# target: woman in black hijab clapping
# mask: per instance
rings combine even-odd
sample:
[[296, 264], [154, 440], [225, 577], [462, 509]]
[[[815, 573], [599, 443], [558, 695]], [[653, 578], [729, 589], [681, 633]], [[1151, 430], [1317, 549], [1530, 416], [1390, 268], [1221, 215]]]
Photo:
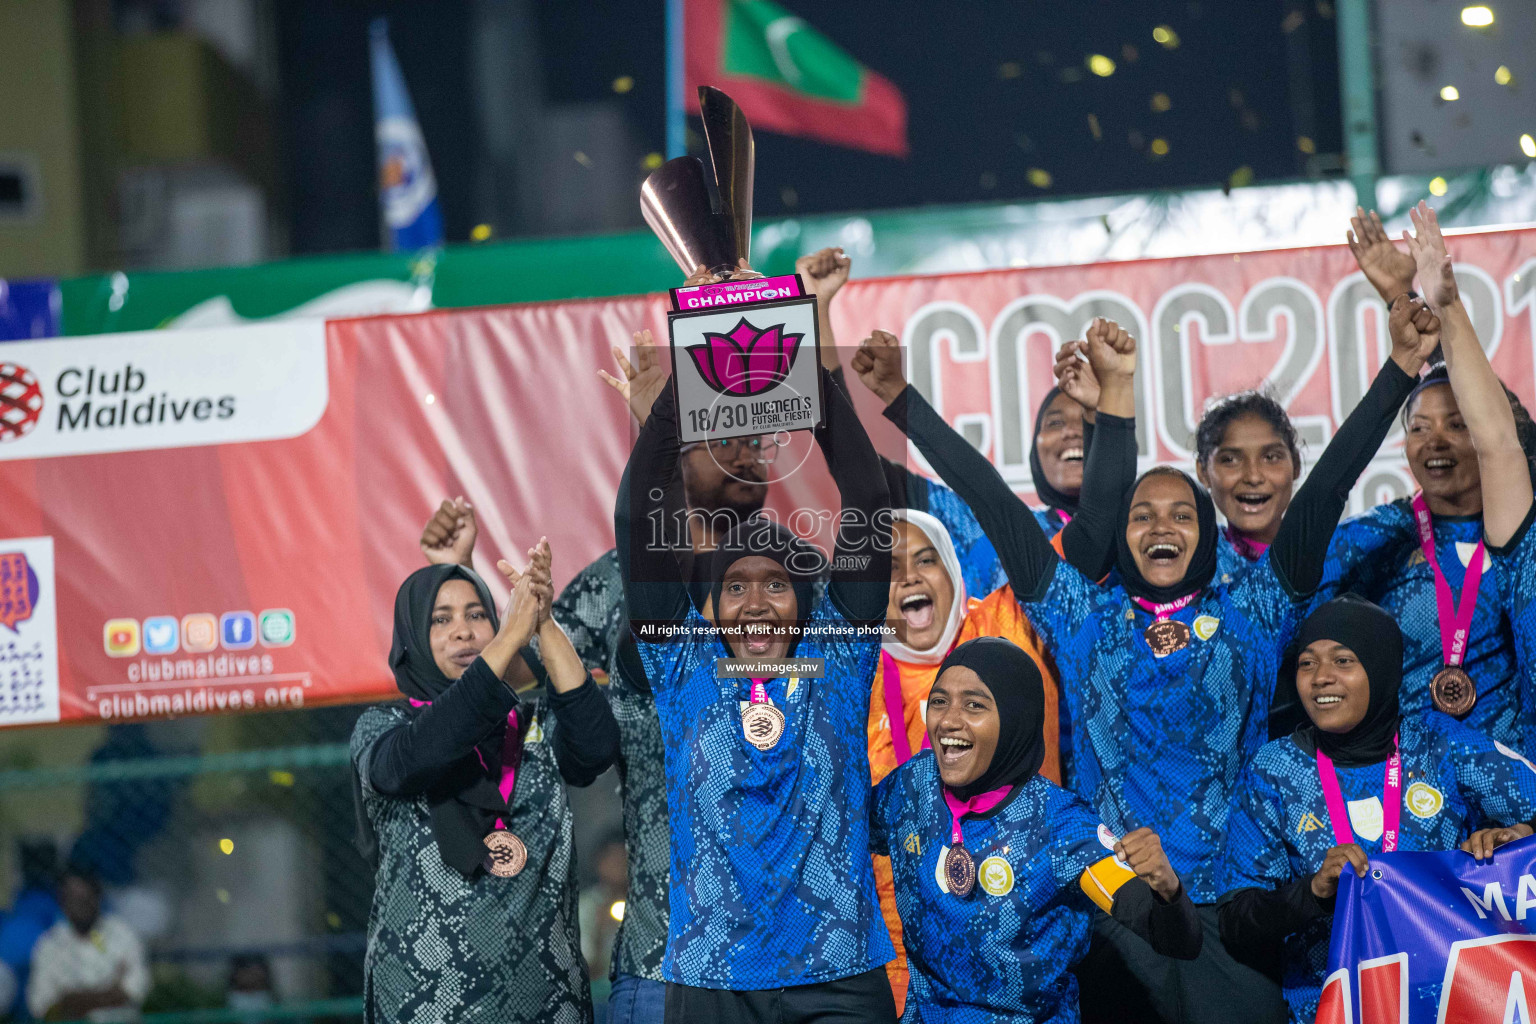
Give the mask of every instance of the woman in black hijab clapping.
[[[390, 664], [404, 701], [369, 709], [359, 720], [350, 744], [358, 787], [360, 845], [378, 869], [365, 961], [365, 1018], [369, 1021], [591, 1021], [592, 1009], [578, 935], [571, 815], [562, 784], [587, 785], [607, 767], [618, 739], [610, 709], [559, 626], [549, 615], [551, 592], [549, 544], [541, 539], [525, 572], [497, 563], [514, 588], [505, 620], [499, 623], [490, 589], [471, 569], [456, 565], [430, 565], [408, 576], [397, 594]], [[551, 684], [548, 693], [519, 695], [504, 680], [515, 656], [536, 634]]]

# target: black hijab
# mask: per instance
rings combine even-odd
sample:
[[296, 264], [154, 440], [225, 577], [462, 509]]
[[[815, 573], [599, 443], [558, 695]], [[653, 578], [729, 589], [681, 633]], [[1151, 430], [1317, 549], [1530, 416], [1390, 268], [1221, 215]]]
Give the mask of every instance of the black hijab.
[[[827, 560], [822, 551], [775, 521], [764, 517], [755, 517], [745, 521], [728, 531], [709, 557], [708, 574], [713, 614], [718, 621], [724, 576], [734, 563], [745, 557], [758, 556], [769, 558], [783, 567], [789, 576], [797, 601], [797, 617], [802, 623], [810, 616], [814, 582], [826, 570]], [[799, 640], [794, 637], [790, 649], [792, 653]]]
[[1032, 478], [1036, 495], [1050, 507], [1075, 516], [1078, 510], [1079, 495], [1068, 495], [1051, 485], [1043, 468], [1039, 453], [1039, 438], [1045, 416], [1052, 403], [1061, 393], [1059, 387], [1052, 387], [1045, 396], [1037, 411], [1029, 459]]
[[[1124, 589], [1128, 594], [1161, 604], [1172, 601], [1203, 588], [1213, 579], [1217, 565], [1217, 530], [1215, 509], [1209, 494], [1188, 474], [1168, 466], [1156, 466], [1139, 476], [1124, 498], [1116, 532], [1117, 566]], [[1141, 484], [1154, 475], [1175, 476], [1189, 485], [1197, 511], [1198, 538], [1184, 577], [1175, 585], [1160, 587], [1151, 585], [1140, 571], [1126, 535], [1133, 503]]]
[[[1396, 620], [1382, 608], [1354, 594], [1345, 594], [1322, 605], [1305, 621], [1294, 644], [1296, 657], [1317, 640], [1330, 640], [1348, 647], [1358, 658], [1369, 679], [1369, 706], [1360, 723], [1347, 733], [1328, 733], [1307, 721], [1294, 733], [1297, 744], [1309, 754], [1320, 749], [1342, 767], [1383, 762], [1391, 755], [1399, 724], [1399, 691], [1402, 673], [1402, 635]], [[1294, 676], [1294, 659], [1289, 666]]]
[[977, 778], [967, 785], [950, 789], [961, 801], [1001, 787], [1021, 784], [1039, 772], [1045, 757], [1044, 725], [1045, 701], [1042, 677], [1034, 661], [1020, 648], [1008, 640], [996, 637], [979, 637], [956, 647], [943, 661], [935, 677], [936, 682], [951, 667], [966, 667], [973, 671], [992, 694], [999, 715], [999, 736], [991, 762]]
[[[505, 817], [508, 807], [498, 788], [505, 730], [504, 721], [477, 741], [476, 750], [460, 759], [427, 794], [433, 834], [444, 862], [466, 876], [473, 875], [485, 858], [484, 836], [491, 831], [497, 817]], [[454, 684], [437, 666], [430, 647], [431, 617], [442, 585], [456, 578], [471, 583], [490, 617], [493, 630], [500, 628], [493, 597], [484, 581], [472, 570], [458, 565], [432, 565], [414, 571], [400, 586], [395, 600], [393, 637], [389, 660], [398, 687], [405, 698], [430, 703]], [[360, 781], [354, 768], [354, 794], [356, 799], [359, 849], [370, 862], [377, 863], [377, 838], [363, 806]], [[404, 711], [413, 718], [421, 709], [407, 702]], [[526, 730], [530, 716], [519, 715], [519, 725]]]

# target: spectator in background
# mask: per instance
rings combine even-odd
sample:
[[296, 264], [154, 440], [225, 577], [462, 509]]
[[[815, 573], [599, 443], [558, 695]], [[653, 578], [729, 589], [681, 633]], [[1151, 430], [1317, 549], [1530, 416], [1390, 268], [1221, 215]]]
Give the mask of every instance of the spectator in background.
[[31, 976], [27, 988], [27, 1005], [34, 1017], [46, 1020], [134, 1021], [148, 992], [150, 980], [143, 943], [121, 919], [101, 912], [101, 884], [95, 876], [74, 868], [66, 871], [59, 885], [59, 897], [65, 920], [56, 923], [38, 942], [34, 951]]
[[9, 1010], [11, 1019], [18, 1021], [30, 1020], [24, 997], [34, 948], [39, 938], [60, 920], [61, 912], [55, 892], [58, 871], [56, 846], [51, 838], [20, 840], [18, 849], [21, 883], [9, 915], [0, 926], [0, 962], [13, 978], [14, 986], [9, 995], [0, 994], [0, 1018]]
[[590, 978], [608, 977], [614, 938], [625, 915], [627, 892], [627, 859], [623, 831], [616, 831], [607, 836], [594, 857], [597, 880], [581, 892], [579, 908], [581, 940]]
[[254, 1021], [266, 1020], [264, 1012], [274, 1006], [276, 1002], [270, 965], [266, 957], [260, 954], [243, 954], [232, 959], [226, 998], [227, 1009], [250, 1012], [249, 1020]]

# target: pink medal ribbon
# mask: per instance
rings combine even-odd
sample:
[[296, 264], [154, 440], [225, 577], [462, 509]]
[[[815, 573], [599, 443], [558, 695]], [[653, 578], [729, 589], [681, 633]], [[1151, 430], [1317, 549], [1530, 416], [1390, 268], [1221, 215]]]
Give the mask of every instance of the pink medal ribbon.
[[[897, 765], [903, 764], [913, 756], [906, 729], [899, 668], [895, 660], [888, 652], [881, 651], [882, 689]], [[925, 730], [919, 750], [929, 749], [930, 745]]]
[[785, 716], [768, 698], [765, 685], [766, 679], [754, 678], [751, 682], [750, 699], [741, 716], [743, 732], [748, 742], [761, 751], [771, 750], [778, 742], [785, 729]]
[[[502, 758], [498, 788], [504, 801], [509, 804], [515, 785], [516, 766], [521, 754], [521, 739], [517, 712], [515, 708], [508, 713], [502, 751]], [[431, 702], [408, 698], [408, 702], [415, 707], [430, 706]], [[475, 753], [483, 768], [489, 772], [489, 768], [477, 746]], [[497, 817], [494, 828], [505, 829], [504, 819]]]
[[[1354, 838], [1333, 761], [1320, 748], [1316, 753], [1318, 774], [1337, 845], [1353, 843]], [[1401, 805], [1401, 761], [1396, 734], [1393, 753], [1386, 763], [1383, 802], [1382, 852], [1392, 852], [1397, 848]]]
[[1198, 592], [1195, 592], [1167, 603], [1157, 604], [1141, 597], [1132, 597], [1132, 601], [1144, 610], [1153, 615], [1156, 622], [1160, 622], [1170, 617], [1173, 613], [1186, 607], [1193, 602]]
[[1460, 602], [1453, 607], [1451, 589], [1436, 556], [1432, 517], [1421, 491], [1414, 496], [1412, 503], [1424, 557], [1433, 569], [1440, 629], [1445, 663], [1452, 667], [1459, 667], [1465, 657], [1467, 640], [1476, 604], [1484, 562], [1485, 541], [1480, 537], [1465, 575]]
[[964, 815], [984, 813], [997, 805], [1010, 793], [1013, 787], [1006, 785], [981, 794], [964, 801], [953, 795], [947, 788], [943, 789], [943, 797], [952, 817], [951, 845], [963, 845], [961, 821]]
[[1231, 526], [1226, 526], [1223, 531], [1228, 540], [1241, 557], [1248, 561], [1256, 561], [1266, 553], [1270, 545], [1266, 542], [1252, 540], [1243, 536], [1235, 531]]

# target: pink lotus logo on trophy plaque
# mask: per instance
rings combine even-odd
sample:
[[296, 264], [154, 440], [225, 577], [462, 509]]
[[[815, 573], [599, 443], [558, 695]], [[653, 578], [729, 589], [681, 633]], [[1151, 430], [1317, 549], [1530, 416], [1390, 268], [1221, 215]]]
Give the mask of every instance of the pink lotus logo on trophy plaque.
[[783, 383], [789, 373], [804, 337], [804, 333], [785, 333], [781, 323], [762, 330], [743, 318], [727, 334], [705, 332], [705, 344], [686, 348], [704, 381], [717, 393], [734, 397], [745, 397], [759, 394]]

